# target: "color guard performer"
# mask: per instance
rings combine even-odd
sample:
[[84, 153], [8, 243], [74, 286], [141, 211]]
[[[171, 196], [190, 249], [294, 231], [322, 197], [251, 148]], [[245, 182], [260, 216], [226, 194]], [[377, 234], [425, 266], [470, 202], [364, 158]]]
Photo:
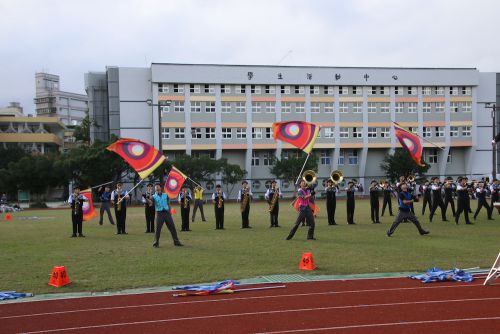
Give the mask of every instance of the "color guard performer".
[[191, 231], [189, 227], [190, 202], [192, 198], [189, 190], [187, 186], [184, 186], [178, 196], [178, 201], [180, 205], [181, 213], [182, 224], [181, 227], [181, 231]]
[[237, 201], [240, 202], [240, 208], [242, 220], [242, 229], [248, 228], [252, 228], [249, 224], [249, 219], [250, 203], [253, 198], [253, 195], [251, 191], [248, 186], [248, 182], [244, 180], [242, 183], [242, 189], [239, 190], [238, 194]]
[[443, 186], [444, 190], [444, 206], [445, 216], [447, 209], [449, 203], [451, 206], [453, 217], [456, 214], [454, 201], [453, 196], [454, 188], [453, 179], [449, 176]]
[[327, 217], [328, 221], [328, 225], [337, 225], [335, 221], [336, 201], [336, 195], [339, 190], [338, 186], [334, 184], [333, 180], [331, 179], [327, 179], [326, 195]]
[[377, 181], [376, 180], [372, 180], [370, 184], [369, 190], [370, 196], [370, 201], [371, 219], [373, 224], [378, 224], [380, 223], [379, 216], [379, 196], [381, 189]]
[[282, 198], [282, 194], [280, 190], [277, 186], [277, 183], [274, 179], [271, 183], [271, 187], [266, 191], [265, 198], [269, 205], [270, 223], [270, 227], [280, 227], [278, 222], [279, 208], [279, 199]]
[[463, 211], [466, 223], [467, 224], [472, 224], [469, 219], [469, 209], [470, 201], [469, 192], [467, 184], [467, 178], [458, 178], [457, 193], [458, 197], [457, 202], [457, 211], [455, 217], [455, 222], [458, 226], [459, 218]]
[[162, 192], [162, 186], [159, 184], [155, 184], [155, 193], [153, 197], [155, 208], [157, 215], [156, 219], [157, 223], [155, 236], [155, 240], [152, 247], [159, 248], [159, 241], [163, 224], [165, 223], [170, 232], [175, 246], [183, 246], [183, 244], [179, 241], [176, 230], [174, 222], [171, 215], [170, 210], [168, 203], [168, 198], [166, 194]]
[[381, 216], [384, 216], [384, 211], [385, 213], [386, 206], [388, 206], [388, 208], [390, 216], [393, 216], [392, 205], [392, 198], [393, 189], [392, 187], [387, 180], [385, 180], [383, 186], [383, 205], [382, 209]]
[[155, 215], [155, 209], [154, 205], [153, 198], [152, 198], [154, 194], [153, 184], [149, 183], [147, 186], [146, 193], [142, 194], [142, 202], [145, 208], [146, 230], [145, 234], [146, 233], [154, 233], [155, 231], [154, 225]]
[[387, 232], [387, 236], [390, 237], [394, 232], [400, 223], [404, 220], [408, 220], [414, 223], [420, 234], [420, 235], [424, 235], [429, 234], [429, 231], [424, 230], [421, 226], [418, 220], [415, 215], [411, 211], [411, 202], [418, 200], [415, 196], [410, 194], [408, 191], [408, 186], [405, 182], [400, 185], [400, 191], [398, 195], [399, 203], [399, 212], [392, 225]]
[[192, 218], [191, 222], [194, 222], [196, 213], [198, 208], [199, 208], [201, 216], [203, 222], [206, 222], [203, 206], [203, 194], [204, 190], [201, 186], [197, 186], [194, 190], [194, 206], [193, 211]]
[[220, 184], [217, 184], [215, 189], [216, 189], [214, 193], [212, 195], [212, 200], [214, 204], [215, 217], [216, 225], [216, 229], [219, 229], [224, 230], [224, 204], [226, 197], [225, 193], [221, 190], [221, 188]]
[[299, 207], [299, 212], [295, 223], [286, 239], [287, 240], [292, 239], [298, 228], [304, 218], [304, 216], [307, 221], [307, 225], [309, 226], [307, 238], [309, 240], [315, 240], [314, 235], [315, 223], [313, 213], [309, 205], [311, 196], [311, 191], [307, 187], [306, 183], [303, 179], [300, 183], [300, 187], [298, 191], [298, 195], [297, 199]]
[[111, 201], [114, 206], [115, 211], [115, 215], [117, 223], [117, 234], [128, 234], [126, 231], [126, 215], [127, 201], [130, 197], [127, 191], [122, 188], [122, 183], [118, 182], [116, 186], [118, 187], [112, 192], [111, 197]]
[[431, 186], [429, 182], [427, 180], [422, 187], [423, 204], [422, 209], [422, 215], [426, 214], [425, 213], [425, 210], [427, 205], [429, 206], [429, 210], [432, 211], [432, 203], [431, 190]]
[[444, 205], [442, 198], [441, 189], [442, 187], [437, 176], [432, 180], [434, 181], [431, 187], [432, 193], [432, 197], [433, 201], [432, 208], [430, 214], [429, 220], [431, 223], [434, 215], [434, 214], [438, 207], [441, 209], [442, 221], [448, 221], [446, 218], [445, 210]]
[[102, 187], [101, 187], [99, 192], [101, 201], [99, 225], [103, 225], [103, 218], [104, 212], [107, 212], [108, 218], [110, 222], [111, 225], [115, 225], [110, 209], [110, 205], [111, 195], [110, 187], [107, 185]]
[[68, 201], [71, 207], [71, 211], [72, 225], [73, 232], [71, 236], [72, 238], [77, 237], [77, 231], [78, 233], [78, 237], [85, 237], [82, 232], [83, 214], [83, 203], [89, 200], [80, 194], [80, 187], [76, 184], [73, 189], [73, 193], [69, 196]]
[[487, 202], [486, 197], [487, 190], [485, 189], [484, 184], [483, 182], [479, 182], [476, 191], [476, 196], [478, 205], [476, 211], [474, 215], [474, 219], [475, 221], [480, 211], [483, 206], [486, 208], [487, 212], [488, 220], [493, 220], [492, 217], [492, 209]]

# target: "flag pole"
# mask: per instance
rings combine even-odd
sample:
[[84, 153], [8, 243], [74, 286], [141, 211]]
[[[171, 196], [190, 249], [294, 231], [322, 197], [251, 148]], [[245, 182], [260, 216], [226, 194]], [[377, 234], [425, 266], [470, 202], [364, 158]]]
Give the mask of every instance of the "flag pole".
[[409, 132], [410, 132], [418, 137], [423, 140], [438, 148], [442, 150], [445, 150], [442, 147], [429, 140], [424, 137], [423, 137], [416, 133], [414, 133], [405, 128], [398, 123], [393, 121], [392, 123], [404, 129]]
[[309, 158], [310, 154], [309, 152], [304, 163], [299, 174], [297, 179], [295, 183], [295, 185], [297, 185], [304, 169], [306, 164]]
[[[128, 194], [132, 192], [132, 190], [133, 190], [139, 186], [145, 179], [140, 179], [142, 180], [138, 182], [131, 190], [126, 193]], [[126, 197], [122, 197], [117, 203], [118, 204]]]
[[115, 181], [111, 181], [104, 183], [91, 187], [90, 189], [98, 188], [105, 185], [113, 183]]
[[204, 190], [205, 190], [200, 184], [196, 182], [192, 179], [190, 177], [186, 177], [186, 179], [187, 179], [194, 183], [194, 184], [198, 186]]

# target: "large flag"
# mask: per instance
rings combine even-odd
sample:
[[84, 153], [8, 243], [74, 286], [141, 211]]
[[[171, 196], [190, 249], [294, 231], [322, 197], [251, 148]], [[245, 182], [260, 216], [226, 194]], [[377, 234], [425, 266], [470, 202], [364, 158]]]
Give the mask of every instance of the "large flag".
[[121, 138], [107, 147], [108, 150], [116, 153], [122, 157], [139, 175], [143, 179], [150, 175], [157, 167], [165, 161], [165, 157], [152, 146], [136, 139], [125, 138]]
[[89, 187], [88, 189], [83, 190], [80, 194], [87, 199], [87, 201], [83, 202], [83, 209], [82, 207], [83, 213], [83, 221], [87, 221], [91, 219], [96, 216], [96, 214], [92, 199], [91, 190]]
[[288, 122], [277, 122], [273, 124], [274, 140], [278, 139], [286, 142], [291, 144], [309, 154], [311, 151], [317, 138], [318, 134], [320, 130], [320, 127], [314, 124], [302, 121], [290, 121]]
[[167, 179], [164, 186], [164, 190], [168, 197], [171, 198], [177, 198], [178, 195], [187, 176], [175, 167], [173, 165], [172, 168], [169, 173], [167, 177]]
[[421, 143], [419, 137], [411, 132], [394, 123], [393, 125], [395, 129], [395, 134], [401, 145], [406, 148], [410, 155], [417, 165], [422, 166], [426, 166], [421, 161], [422, 152], [423, 148]]

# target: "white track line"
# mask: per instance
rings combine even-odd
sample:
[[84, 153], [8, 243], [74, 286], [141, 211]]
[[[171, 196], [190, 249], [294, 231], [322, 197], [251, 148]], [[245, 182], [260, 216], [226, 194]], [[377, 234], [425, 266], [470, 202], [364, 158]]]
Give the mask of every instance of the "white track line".
[[214, 303], [228, 301], [236, 301], [247, 300], [280, 298], [291, 297], [303, 297], [319, 295], [333, 295], [344, 294], [365, 293], [378, 292], [401, 291], [424, 289], [440, 289], [466, 287], [483, 287], [483, 284], [462, 284], [460, 285], [434, 286], [406, 287], [407, 288], [393, 288], [377, 289], [357, 290], [333, 291], [309, 293], [258, 296], [214, 299], [202, 300], [197, 300], [181, 302], [172, 302], [148, 304], [131, 305], [96, 308], [80, 309], [60, 311], [38, 313], [7, 316], [0, 317], [0, 320], [5, 319], [21, 318], [43, 316], [66, 314], [85, 312], [100, 311], [121, 309], [151, 307], [175, 305], [179, 305], [205, 303]]
[[333, 327], [317, 328], [301, 329], [293, 330], [279, 331], [256, 333], [257, 334], [270, 334], [293, 333], [304, 332], [325, 331], [360, 328], [380, 327], [387, 326], [395, 326], [416, 325], [420, 324], [443, 323], [458, 322], [473, 321], [496, 320], [500, 320], [500, 317], [483, 317], [479, 318], [464, 318], [450, 319], [432, 320], [414, 321], [387, 323], [370, 324], [362, 325], [339, 326]]
[[412, 302], [386, 303], [371, 304], [340, 306], [310, 308], [292, 309], [251, 312], [227, 314], [222, 314], [201, 316], [177, 318], [130, 322], [116, 323], [97, 325], [74, 327], [53, 329], [29, 332], [23, 332], [32, 334], [39, 333], [43, 333], [69, 331], [83, 330], [87, 329], [104, 328], [122, 326], [140, 325], [149, 324], [196, 320], [203, 320], [217, 318], [239, 317], [244, 316], [264, 315], [288, 313], [304, 312], [321, 311], [339, 309], [351, 309], [377, 307], [399, 306], [408, 305], [453, 303], [487, 301], [500, 301], [500, 297], [496, 297], [494, 298], [484, 298], [462, 299], [440, 300], [435, 300]]

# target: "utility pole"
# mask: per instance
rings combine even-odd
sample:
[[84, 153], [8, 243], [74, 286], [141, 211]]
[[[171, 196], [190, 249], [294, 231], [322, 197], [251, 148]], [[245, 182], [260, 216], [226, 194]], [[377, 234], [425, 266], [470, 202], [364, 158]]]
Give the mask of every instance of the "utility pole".
[[[484, 108], [492, 109], [491, 111], [492, 123], [493, 121], [492, 128], [492, 138], [496, 138], [496, 104], [486, 103]], [[492, 178], [496, 180], [497, 170], [497, 150], [496, 143], [492, 143]]]

